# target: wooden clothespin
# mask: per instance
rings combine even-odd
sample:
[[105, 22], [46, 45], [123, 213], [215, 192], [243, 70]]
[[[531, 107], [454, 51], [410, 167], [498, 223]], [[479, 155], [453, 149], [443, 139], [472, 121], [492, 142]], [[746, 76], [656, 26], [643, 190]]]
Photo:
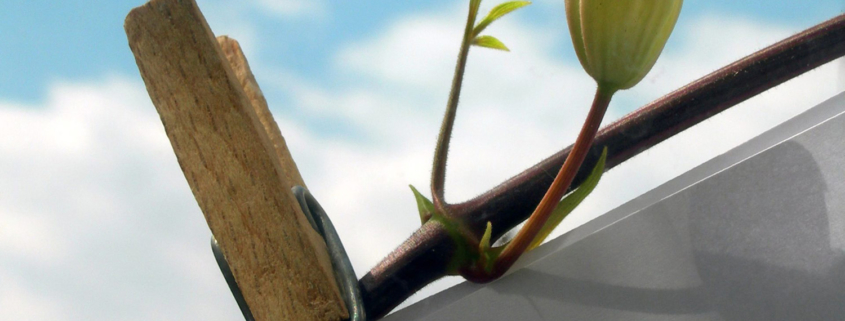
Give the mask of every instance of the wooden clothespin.
[[304, 184], [262, 94], [236, 41], [227, 37], [215, 38], [194, 0], [152, 0], [143, 6], [133, 9], [126, 18], [125, 31], [148, 92], [158, 112], [183, 172], [212, 232], [215, 237], [256, 320], [340, 320], [348, 316], [333, 276], [324, 241], [311, 227], [291, 192], [291, 186]]

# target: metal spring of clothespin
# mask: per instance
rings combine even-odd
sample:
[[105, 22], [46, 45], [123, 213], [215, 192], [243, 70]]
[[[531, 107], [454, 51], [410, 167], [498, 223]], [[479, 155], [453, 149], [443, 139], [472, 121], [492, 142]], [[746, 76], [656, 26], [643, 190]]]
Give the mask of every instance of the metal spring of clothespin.
[[[323, 238], [326, 243], [336, 281], [343, 299], [349, 312], [349, 321], [365, 321], [366, 317], [356, 275], [349, 260], [348, 256], [337, 233], [331, 221], [323, 209], [307, 189], [301, 186], [294, 186], [292, 190], [303, 212], [308, 219], [311, 225]], [[254, 318], [235, 280], [234, 276], [215, 239], [212, 237], [211, 244], [213, 253], [224, 277], [246, 321], [254, 321]]]

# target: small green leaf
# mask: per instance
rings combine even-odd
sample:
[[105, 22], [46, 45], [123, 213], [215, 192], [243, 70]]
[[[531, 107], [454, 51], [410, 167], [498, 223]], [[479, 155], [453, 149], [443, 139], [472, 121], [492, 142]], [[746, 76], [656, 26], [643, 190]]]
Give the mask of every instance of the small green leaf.
[[472, 36], [476, 37], [488, 26], [493, 22], [498, 19], [507, 14], [532, 3], [529, 1], [511, 1], [509, 2], [503, 3], [493, 8], [487, 16], [479, 23], [474, 27]]
[[494, 37], [484, 35], [486, 36], [480, 36], [473, 39], [472, 44], [477, 46], [506, 51], [510, 51], [501, 41]]
[[409, 185], [413, 193], [416, 200], [421, 222], [421, 224], [425, 224], [432, 216], [436, 211], [434, 206], [432, 202], [425, 197], [413, 186]]
[[501, 246], [492, 248], [490, 243], [492, 232], [492, 223], [488, 221], [486, 229], [479, 243], [479, 258], [481, 265], [486, 272], [491, 272], [493, 268], [498, 257], [505, 247], [506, 246]]
[[529, 246], [527, 250], [532, 250], [541, 244], [548, 236], [562, 221], [573, 210], [591, 193], [598, 183], [603, 173], [607, 154], [607, 148], [605, 147], [600, 158], [588, 177], [579, 187], [568, 195], [557, 205], [548, 219]]
[[486, 229], [480, 241], [479, 246], [479, 251], [482, 253], [490, 249], [490, 240], [492, 232], [492, 223], [488, 221]]

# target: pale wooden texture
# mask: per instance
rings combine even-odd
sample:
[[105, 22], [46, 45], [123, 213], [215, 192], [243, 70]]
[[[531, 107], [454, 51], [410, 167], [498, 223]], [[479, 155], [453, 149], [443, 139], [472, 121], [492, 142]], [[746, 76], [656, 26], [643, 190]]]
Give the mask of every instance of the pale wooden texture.
[[125, 26], [130, 45], [150, 96], [159, 113], [180, 165], [211, 230], [218, 242], [256, 320], [338, 320], [346, 317], [346, 311], [330, 272], [320, 257], [326, 258], [325, 246], [310, 227], [290, 191], [291, 186], [273, 143], [194, 1], [190, 0], [153, 0], [145, 5], [132, 10], [126, 19]]
[[270, 111], [266, 100], [256, 81], [243, 52], [238, 42], [227, 36], [219, 36], [217, 39], [223, 51], [245, 92], [247, 96], [250, 100], [274, 147], [288, 181], [295, 185], [306, 186], [288, 149], [284, 138]]
[[[284, 139], [270, 111], [266, 101], [244, 55], [238, 42], [234, 39], [227, 36], [218, 36], [217, 40], [230, 66], [251, 103], [252, 108], [259, 119], [275, 150], [277, 158], [289, 185], [287, 191], [295, 185], [306, 186], [287, 147]], [[316, 253], [323, 269], [329, 277], [333, 277], [330, 257], [326, 250], [321, 250]], [[316, 233], [307, 233], [311, 241], [321, 248], [325, 248], [325, 243], [320, 235]], [[302, 217], [301, 211], [297, 208], [300, 217]]]

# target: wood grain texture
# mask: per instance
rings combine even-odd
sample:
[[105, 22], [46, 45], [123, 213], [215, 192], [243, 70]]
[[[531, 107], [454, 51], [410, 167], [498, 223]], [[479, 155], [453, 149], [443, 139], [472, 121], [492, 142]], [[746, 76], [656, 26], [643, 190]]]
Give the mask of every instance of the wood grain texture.
[[284, 138], [269, 109], [268, 104], [251, 70], [243, 52], [238, 42], [234, 39], [227, 36], [220, 36], [216, 38], [221, 47], [222, 51], [228, 60], [247, 96], [250, 100], [254, 109], [266, 131], [274, 147], [288, 181], [295, 185], [306, 186], [288, 149]]
[[141, 7], [133, 9], [126, 18], [125, 27], [129, 42], [148, 92], [158, 112], [183, 172], [212, 232], [217, 240], [256, 320], [340, 320], [347, 315], [333, 278], [319, 257], [326, 256], [325, 245], [311, 228], [290, 191], [291, 184], [271, 138], [194, 1], [190, 0], [154, 0]]

